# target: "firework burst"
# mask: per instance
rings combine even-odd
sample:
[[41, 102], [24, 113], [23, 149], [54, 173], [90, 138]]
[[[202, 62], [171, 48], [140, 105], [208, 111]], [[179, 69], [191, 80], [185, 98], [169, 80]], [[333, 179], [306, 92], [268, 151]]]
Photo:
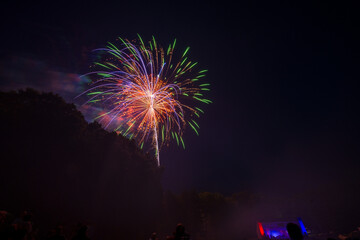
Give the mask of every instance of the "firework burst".
[[183, 131], [188, 125], [198, 134], [199, 125], [194, 119], [204, 112], [198, 107], [197, 103], [211, 104], [211, 100], [204, 98], [204, 92], [209, 91], [209, 83], [204, 83], [202, 80], [207, 70], [195, 71], [196, 62], [191, 62], [187, 56], [189, 47], [176, 59], [174, 52], [176, 40], [165, 49], [158, 45], [154, 37], [145, 45], [140, 35], [137, 41], [118, 38], [121, 43], [119, 47], [109, 42], [106, 48], [96, 49], [99, 54], [100, 61], [94, 63], [94, 67], [100, 68], [85, 75], [91, 79], [91, 87], [84, 94], [90, 96], [86, 104], [94, 103], [101, 106], [103, 110], [96, 119], [108, 129], [113, 130], [131, 139], [136, 138], [141, 148], [149, 141], [154, 148], [158, 166], [160, 165], [159, 154], [161, 147], [172, 139], [185, 148], [183, 137]]

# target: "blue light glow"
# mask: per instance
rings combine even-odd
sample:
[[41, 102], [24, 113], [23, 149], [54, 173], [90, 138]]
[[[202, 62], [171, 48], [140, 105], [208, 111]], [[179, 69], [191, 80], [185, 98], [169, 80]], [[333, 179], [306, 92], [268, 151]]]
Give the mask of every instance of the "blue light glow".
[[300, 227], [302, 231], [303, 235], [307, 235], [307, 233], [304, 225], [301, 219], [301, 218], [296, 219], [298, 220]]
[[270, 237], [276, 237], [280, 235], [281, 235], [281, 233], [277, 231], [270, 231], [270, 235], [269, 233]]

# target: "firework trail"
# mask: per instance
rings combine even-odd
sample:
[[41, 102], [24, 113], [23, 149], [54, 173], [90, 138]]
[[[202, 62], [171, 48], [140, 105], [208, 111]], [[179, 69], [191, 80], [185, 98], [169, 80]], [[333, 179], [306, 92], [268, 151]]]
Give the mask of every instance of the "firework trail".
[[154, 37], [146, 45], [138, 34], [138, 40], [132, 42], [126, 39], [118, 39], [122, 43], [118, 46], [110, 43], [104, 48], [93, 50], [100, 53], [98, 62], [94, 62], [94, 67], [99, 69], [82, 76], [91, 78], [91, 87], [83, 93], [90, 97], [85, 104], [100, 104], [103, 110], [96, 119], [107, 128], [115, 131], [131, 139], [136, 138], [142, 149], [145, 142], [151, 142], [154, 149], [158, 166], [160, 165], [159, 154], [160, 148], [172, 139], [186, 148], [182, 137], [184, 128], [189, 125], [198, 136], [199, 125], [194, 118], [205, 112], [196, 105], [200, 103], [210, 104], [210, 100], [204, 98], [204, 92], [209, 91], [209, 83], [204, 83], [202, 79], [208, 70], [195, 71], [196, 62], [191, 62], [187, 56], [189, 47], [182, 53], [176, 62], [174, 52], [176, 40], [165, 49], [158, 45]]

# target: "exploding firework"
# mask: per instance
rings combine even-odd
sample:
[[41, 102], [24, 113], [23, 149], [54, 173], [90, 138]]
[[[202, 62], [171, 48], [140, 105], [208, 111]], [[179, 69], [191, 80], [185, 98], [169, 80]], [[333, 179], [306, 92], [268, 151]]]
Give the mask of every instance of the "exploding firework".
[[99, 105], [103, 110], [96, 118], [106, 128], [117, 132], [131, 139], [136, 138], [141, 148], [148, 142], [153, 146], [158, 166], [160, 165], [159, 154], [161, 147], [172, 139], [185, 148], [183, 137], [183, 132], [186, 126], [190, 126], [198, 136], [199, 124], [194, 120], [205, 112], [196, 105], [200, 103], [210, 104], [210, 100], [204, 98], [204, 93], [209, 90], [209, 83], [204, 83], [202, 79], [208, 70], [195, 70], [197, 62], [192, 62], [188, 59], [187, 54], [190, 48], [186, 48], [184, 52], [178, 56], [176, 61], [175, 51], [176, 39], [165, 49], [158, 45], [154, 37], [145, 45], [140, 35], [138, 40], [132, 41], [119, 38], [122, 43], [117, 46], [109, 42], [107, 47], [94, 50], [99, 53], [99, 60], [92, 66], [100, 69], [84, 75], [91, 79], [91, 87], [84, 94], [90, 96], [86, 104], [94, 103]]

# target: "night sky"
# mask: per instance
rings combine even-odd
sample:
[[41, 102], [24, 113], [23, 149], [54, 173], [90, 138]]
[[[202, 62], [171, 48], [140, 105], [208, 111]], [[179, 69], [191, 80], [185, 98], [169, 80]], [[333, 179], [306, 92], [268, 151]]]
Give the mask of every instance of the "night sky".
[[207, 80], [211, 85], [209, 97], [214, 103], [203, 107], [205, 114], [200, 120], [200, 136], [196, 136], [189, 128], [185, 134], [186, 150], [172, 146], [163, 149], [160, 156], [164, 169], [163, 184], [165, 188], [177, 192], [187, 189], [203, 191], [216, 191], [227, 194], [234, 192], [247, 191], [283, 194], [328, 188], [337, 191], [360, 188], [359, 136], [359, 44], [360, 40], [358, 7], [354, 1], [342, 1], [317, 3], [302, 1], [290, 3], [286, 1], [241, 1], [236, 4], [224, 1], [196, 3], [189, 1], [146, 2], [136, 1], [91, 2], [85, 1], [49, 1], [40, 3], [8, 1], [1, 4], [0, 87], [5, 90], [29, 87], [58, 93], [68, 101], [81, 104], [74, 99], [85, 87], [78, 81], [78, 76], [88, 72], [91, 50], [105, 45], [107, 41], [114, 41], [117, 36], [135, 40], [137, 32], [145, 39], [150, 39], [152, 34], [163, 47], [176, 38], [178, 51], [183, 51], [187, 46], [191, 47], [189, 54], [192, 60], [198, 61], [202, 69], [209, 69]]

